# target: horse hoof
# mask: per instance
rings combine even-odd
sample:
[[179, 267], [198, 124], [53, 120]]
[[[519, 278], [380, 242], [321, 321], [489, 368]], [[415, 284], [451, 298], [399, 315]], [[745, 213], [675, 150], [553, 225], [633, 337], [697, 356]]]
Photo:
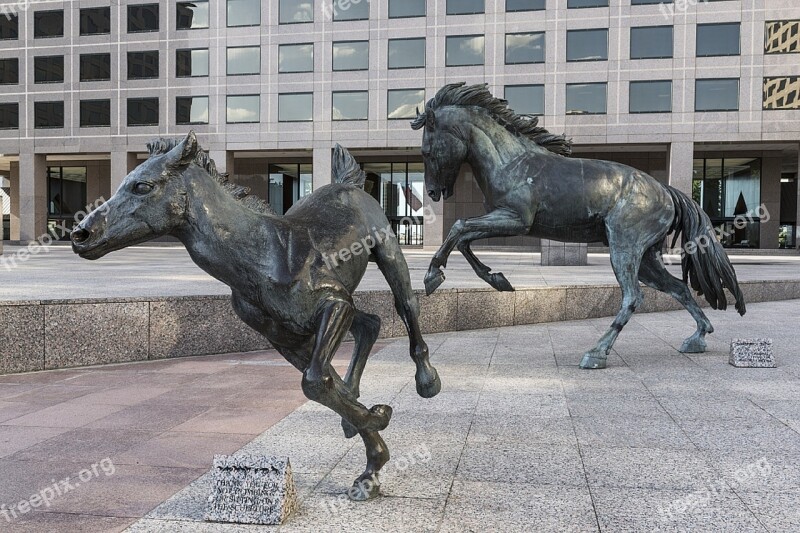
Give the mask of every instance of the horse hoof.
[[440, 269], [436, 268], [431, 268], [426, 275], [424, 282], [425, 285], [426, 295], [431, 295], [445, 280], [445, 275]]
[[348, 497], [353, 501], [366, 501], [375, 498], [380, 495], [380, 484], [372, 477], [358, 478], [348, 492]]
[[707, 345], [704, 339], [696, 337], [691, 337], [686, 339], [683, 344], [679, 351], [682, 353], [703, 353], [706, 351]]
[[442, 386], [441, 381], [436, 370], [433, 368], [431, 373], [427, 373], [420, 375], [418, 372], [416, 379], [416, 389], [419, 396], [427, 399], [432, 398], [439, 394]]
[[581, 362], [579, 366], [582, 369], [602, 369], [606, 368], [607, 364], [607, 357], [603, 355], [600, 355], [595, 352], [587, 352], [583, 357]]
[[393, 411], [391, 407], [387, 405], [379, 404], [372, 407], [370, 411], [372, 422], [370, 424], [369, 430], [374, 431], [382, 431], [387, 427], [391, 419]]
[[514, 288], [502, 273], [495, 273], [490, 275], [490, 285], [498, 291], [505, 292], [512, 292], [515, 290]]
[[358, 434], [358, 430], [351, 423], [344, 419], [342, 419], [341, 424], [344, 434], [347, 439], [350, 439], [354, 437]]

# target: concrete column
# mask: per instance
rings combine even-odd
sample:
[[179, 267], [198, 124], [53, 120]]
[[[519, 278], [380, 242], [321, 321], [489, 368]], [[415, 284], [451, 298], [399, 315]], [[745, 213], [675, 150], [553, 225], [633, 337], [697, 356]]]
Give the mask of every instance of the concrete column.
[[19, 162], [11, 162], [10, 167], [10, 188], [11, 202], [10, 225], [10, 241], [20, 241], [20, 183]]
[[426, 251], [436, 251], [440, 247], [444, 240], [446, 231], [449, 231], [449, 227], [445, 229], [445, 201], [435, 202], [426, 196], [425, 201], [425, 213], [423, 242], [423, 246]]
[[765, 156], [762, 160], [761, 185], [761, 202], [766, 211], [768, 218], [762, 218], [760, 226], [760, 249], [778, 249], [779, 245], [781, 177], [782, 163], [781, 157]]
[[794, 241], [795, 245], [795, 248], [800, 249], [800, 181], [800, 143], [798, 146], [797, 158], [798, 156], [798, 171], [795, 176], [795, 180], [797, 184], [797, 212], [795, 220], [795, 237]]
[[24, 153], [20, 156], [19, 171], [19, 195], [20, 201], [19, 205], [20, 219], [20, 239], [23, 243], [36, 241], [40, 237], [46, 233], [47, 207], [47, 163], [45, 154]]
[[332, 148], [313, 148], [313, 189], [316, 190], [323, 186], [331, 183], [332, 161]]
[[670, 145], [668, 157], [668, 173], [669, 185], [690, 196], [692, 193], [692, 184], [694, 153], [694, 144], [691, 142], [675, 142]]
[[235, 169], [233, 153], [226, 150], [209, 150], [209, 156], [215, 163], [218, 172], [233, 175]]
[[107, 166], [104, 161], [86, 161], [87, 173], [86, 196], [86, 205], [92, 204], [99, 198], [109, 199], [109, 193], [110, 181]]
[[125, 151], [123, 152], [111, 152], [110, 175], [110, 193], [113, 195], [117, 190], [126, 176], [138, 166], [139, 162], [135, 153]]

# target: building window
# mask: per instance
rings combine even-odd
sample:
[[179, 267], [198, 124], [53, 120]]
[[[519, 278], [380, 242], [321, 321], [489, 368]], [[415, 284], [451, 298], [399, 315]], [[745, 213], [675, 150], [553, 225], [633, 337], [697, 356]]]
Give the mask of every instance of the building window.
[[19, 103], [0, 103], [0, 129], [19, 129]]
[[64, 101], [48, 101], [46, 102], [34, 102], [34, 129], [60, 128], [64, 127]]
[[198, 96], [194, 97], [176, 97], [176, 125], [197, 125], [209, 123], [209, 98], [206, 96]]
[[790, 77], [773, 77], [764, 79], [763, 94], [763, 110], [787, 110], [800, 109], [800, 77], [796, 76]]
[[629, 113], [667, 113], [671, 112], [672, 92], [672, 81], [631, 81], [629, 87]]
[[259, 26], [261, 22], [261, 4], [260, 0], [227, 0], [227, 27]]
[[673, 0], [631, 0], [631, 5], [643, 5], [664, 4], [668, 4], [673, 3]]
[[[313, 0], [280, 0], [279, 5], [279, 24], [289, 24], [313, 22], [314, 18], [314, 4]], [[336, 2], [332, 2], [330, 6], [325, 6], [331, 9], [335, 8]], [[328, 0], [319, 0], [323, 2]]]
[[176, 77], [180, 78], [197, 77], [207, 77], [209, 74], [209, 49], [185, 49], [176, 51]]
[[484, 0], [447, 0], [446, 5], [446, 11], [447, 15], [477, 14], [481, 14], [485, 12]]
[[765, 31], [765, 54], [800, 53], [800, 20], [788, 20], [786, 21], [772, 21], [766, 22]]
[[[344, 21], [369, 20], [369, 8], [370, 4], [368, 0], [363, 0], [358, 3], [352, 1], [348, 3], [342, 2], [332, 2], [333, 20], [336, 21]], [[342, 6], [347, 6], [346, 8]]]
[[251, 75], [260, 74], [261, 51], [259, 46], [251, 46], [247, 47], [229, 47], [227, 50], [227, 75]]
[[534, 32], [532, 33], [518, 33], [506, 34], [505, 39], [505, 60], [506, 64], [544, 63], [545, 59], [545, 36], [544, 32]]
[[127, 125], [131, 127], [140, 126], [155, 126], [159, 125], [159, 98], [129, 98], [127, 101]]
[[591, 29], [587, 30], [567, 30], [567, 61], [600, 61], [608, 59], [608, 29]]
[[178, 2], [176, 5], [176, 30], [205, 29], [209, 28], [209, 4], [208, 0], [196, 0], [191, 2]]
[[100, 54], [82, 54], [79, 61], [80, 78], [80, 82], [101, 81], [111, 80], [111, 57], [109, 53], [102, 53]]
[[505, 90], [504, 97], [507, 101], [510, 108], [519, 114], [526, 115], [544, 115], [544, 106], [545, 102], [544, 93], [544, 85], [506, 85]]
[[739, 79], [700, 79], [696, 80], [695, 95], [695, 111], [701, 112], [706, 111], [738, 111], [739, 105]]
[[75, 216], [84, 209], [87, 203], [87, 193], [86, 189], [87, 175], [87, 167], [47, 167], [48, 199], [48, 232], [53, 235], [63, 235], [62, 240], [69, 240], [69, 233], [57, 229], [59, 225], [66, 224], [75, 225]]
[[159, 50], [149, 51], [127, 52], [127, 72], [129, 80], [140, 79], [153, 79], [159, 77]]
[[389, 0], [389, 18], [401, 18], [422, 17], [426, 16], [426, 0]]
[[5, 85], [14, 85], [19, 83], [19, 58], [5, 58], [0, 60], [0, 84]]
[[332, 120], [338, 121], [349, 120], [367, 120], [369, 117], [369, 91], [343, 91], [341, 92], [333, 92], [332, 99]]
[[696, 34], [696, 54], [698, 57], [721, 56], [740, 55], [740, 23], [725, 23], [723, 24], [698, 24]]
[[584, 84], [567, 84], [566, 89], [566, 114], [571, 115], [605, 114], [607, 109], [607, 83], [586, 83]]
[[365, 190], [379, 202], [385, 213], [400, 244], [405, 245], [423, 245], [425, 185], [424, 187], [424, 164], [420, 162], [382, 162], [380, 163], [367, 163], [363, 165], [366, 175]]
[[268, 165], [267, 188], [264, 192], [264, 178], [260, 176], [253, 176], [246, 185], [259, 192], [259, 196], [266, 198], [270, 205], [276, 213], [284, 214], [301, 198], [310, 194], [313, 190], [313, 165], [300, 163], [288, 163], [284, 164], [272, 164]]
[[143, 4], [141, 5], [132, 5], [128, 6], [128, 33], [154, 32], [159, 30], [159, 4]]
[[301, 122], [313, 120], [313, 93], [287, 93], [278, 95], [278, 118], [279, 122]]
[[99, 7], [97, 8], [84, 8], [80, 10], [80, 36], [111, 34], [111, 14], [110, 7]]
[[388, 69], [420, 68], [425, 67], [426, 61], [426, 38], [410, 38], [408, 39], [389, 39], [388, 44]]
[[463, 66], [484, 65], [484, 51], [485, 37], [482, 35], [473, 35], [471, 36], [448, 36], [446, 39], [446, 66]]
[[279, 60], [278, 73], [289, 73], [312, 72], [314, 69], [314, 47], [313, 43], [304, 43], [302, 44], [285, 44], [279, 46]]
[[424, 99], [425, 95], [424, 89], [390, 89], [387, 93], [387, 119], [404, 119], [415, 118], [417, 110], [423, 110], [425, 105]]
[[64, 56], [38, 56], [34, 58], [34, 83], [64, 83]]
[[579, 8], [609, 7], [608, 0], [568, 0], [567, 5], [568, 9]]
[[333, 43], [333, 56], [332, 63], [334, 71], [343, 71], [366, 70], [369, 68], [369, 41], [342, 41]]
[[237, 95], [235, 96], [227, 96], [226, 105], [226, 111], [227, 123], [231, 124], [240, 123], [258, 123], [260, 120], [260, 95]]
[[34, 38], [48, 38], [63, 37], [64, 33], [64, 14], [63, 10], [54, 10], [52, 11], [38, 11], [34, 13]]
[[710, 217], [723, 246], [741, 248], [758, 248], [760, 243], [760, 221], [758, 210], [760, 205], [761, 179], [761, 160], [757, 158], [727, 158], [723, 159], [695, 159], [694, 163], [692, 189], [693, 198]]
[[630, 29], [630, 59], [638, 59], [673, 58], [673, 26], [654, 26], [652, 27], [638, 27]]
[[8, 14], [0, 17], [0, 40], [18, 40], [18, 33], [19, 19], [17, 14]]
[[84, 100], [80, 101], [80, 127], [109, 127], [111, 123], [111, 104], [109, 99], [102, 100]]
[[545, 10], [546, 6], [546, 0], [506, 0], [506, 12], [513, 12], [532, 11]]

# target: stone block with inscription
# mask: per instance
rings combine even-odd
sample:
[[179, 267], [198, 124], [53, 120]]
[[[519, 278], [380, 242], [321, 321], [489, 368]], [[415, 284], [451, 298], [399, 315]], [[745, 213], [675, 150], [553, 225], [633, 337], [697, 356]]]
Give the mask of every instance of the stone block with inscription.
[[282, 525], [299, 504], [288, 458], [281, 458], [243, 455], [237, 456], [226, 456], [218, 455], [214, 457], [213, 484], [212, 494], [208, 498], [204, 520], [216, 522], [268, 525]]
[[732, 339], [730, 352], [729, 363], [735, 367], [750, 368], [775, 368], [776, 364], [772, 346], [773, 340], [768, 339]]

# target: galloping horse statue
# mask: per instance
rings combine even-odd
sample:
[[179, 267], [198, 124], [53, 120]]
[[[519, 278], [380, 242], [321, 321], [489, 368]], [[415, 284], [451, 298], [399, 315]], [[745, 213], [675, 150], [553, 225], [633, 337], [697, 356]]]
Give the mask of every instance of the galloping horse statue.
[[[248, 194], [248, 190], [230, 183], [200, 147], [193, 131], [185, 139], [157, 140], [148, 145], [150, 157], [126, 177], [104, 209], [94, 211], [72, 231], [73, 250], [83, 258], [93, 260], [120, 249], [166, 235], [176, 236], [186, 247], [195, 264], [232, 288], [232, 308], [245, 323], [266, 337], [289, 362], [303, 373], [302, 390], [309, 399], [319, 402], [339, 414], [347, 438], [360, 434], [366, 447], [367, 467], [348, 493], [355, 500], [371, 499], [379, 494], [378, 472], [389, 459], [389, 452], [379, 432], [387, 427], [393, 410], [387, 405], [377, 405], [369, 409], [358, 402], [360, 379], [372, 347], [380, 331], [380, 317], [355, 309], [352, 296], [371, 260], [376, 262], [393, 292], [396, 308], [408, 331], [411, 356], [416, 365], [416, 392], [429, 399], [442, 389], [438, 374], [429, 361], [428, 348], [420, 333], [418, 301], [411, 286], [407, 264], [380, 204], [363, 190], [365, 175], [351, 155], [337, 144], [333, 156], [334, 182], [301, 199], [283, 216], [276, 215], [266, 203]], [[343, 381], [330, 363], [349, 330], [355, 339], [353, 358]], [[351, 250], [360, 242], [361, 252], [334, 260], [340, 250]]]
[[[734, 295], [737, 312], [744, 316], [746, 305], [733, 268], [722, 246], [717, 241], [710, 219], [690, 197], [672, 187], [663, 185], [647, 174], [623, 164], [598, 160], [571, 158], [571, 142], [563, 136], [554, 135], [538, 125], [536, 117], [514, 114], [505, 101], [492, 96], [485, 84], [468, 86], [461, 82], [443, 87], [411, 124], [414, 130], [424, 128], [422, 145], [427, 193], [434, 201], [451, 196], [462, 163], [469, 163], [485, 199], [486, 215], [457, 221], [433, 258], [425, 278], [426, 293], [431, 294], [445, 280], [442, 270], [454, 248], [458, 248], [479, 277], [500, 292], [515, 290], [501, 273], [494, 273], [475, 256], [470, 247], [473, 241], [490, 237], [528, 235], [565, 242], [604, 242], [609, 246], [612, 267], [622, 290], [622, 305], [615, 321], [594, 347], [583, 355], [580, 368], [606, 368], [607, 356], [619, 334], [644, 299], [639, 282], [672, 296], [686, 308], [697, 323], [697, 331], [682, 344], [681, 353], [700, 353], [706, 350], [705, 334], [713, 332], [712, 325], [693, 298], [686, 281], [716, 309], [727, 309], [726, 287]], [[675, 243], [680, 236], [698, 245], [695, 253], [685, 253], [682, 258], [683, 281], [670, 275], [661, 261], [661, 248], [670, 232], [674, 232]]]

